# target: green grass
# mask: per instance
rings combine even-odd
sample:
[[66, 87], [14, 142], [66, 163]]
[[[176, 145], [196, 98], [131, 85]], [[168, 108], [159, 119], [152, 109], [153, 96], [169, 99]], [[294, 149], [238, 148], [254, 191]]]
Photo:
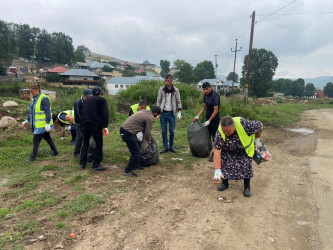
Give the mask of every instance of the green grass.
[[64, 229], [68, 227], [65, 223], [61, 222], [57, 222], [59, 223], [56, 223], [56, 227], [59, 229]]
[[296, 122], [300, 120], [301, 113], [306, 110], [312, 109], [333, 108], [333, 104], [313, 104], [291, 103], [282, 103], [277, 105], [270, 105], [272, 106], [266, 105], [260, 106], [256, 108], [256, 119], [262, 121], [264, 124], [264, 126], [270, 126], [279, 127], [283, 125], [287, 125]]
[[15, 210], [18, 212], [25, 210], [26, 211], [36, 212], [41, 211], [39, 210], [46, 207], [50, 207], [58, 203], [59, 201], [59, 199], [52, 194], [51, 193], [50, 189], [46, 189], [38, 196], [33, 200], [27, 200], [18, 205]]
[[83, 195], [82, 195], [76, 199], [71, 201], [64, 204], [61, 210], [56, 214], [60, 217], [66, 217], [71, 214], [75, 215], [84, 213], [85, 212], [90, 208], [95, 206], [99, 204], [105, 203], [105, 202], [104, 198], [100, 195], [92, 194], [85, 194]]
[[6, 208], [1, 208], [0, 211], [0, 219], [4, 218], [8, 213], [10, 211]]

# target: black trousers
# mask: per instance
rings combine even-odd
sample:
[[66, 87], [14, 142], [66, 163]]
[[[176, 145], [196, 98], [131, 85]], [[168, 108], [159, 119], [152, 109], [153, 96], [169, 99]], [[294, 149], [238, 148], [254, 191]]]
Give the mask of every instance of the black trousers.
[[130, 160], [128, 164], [125, 169], [125, 172], [127, 172], [131, 171], [139, 165], [140, 155], [140, 149], [139, 142], [137, 139], [136, 135], [129, 132], [121, 127], [120, 130], [120, 134], [123, 141], [126, 142], [128, 148], [131, 154]]
[[49, 132], [45, 132], [42, 134], [34, 134], [33, 141], [33, 150], [31, 154], [30, 158], [35, 159], [36, 159], [40, 143], [42, 139], [46, 140], [46, 141], [49, 145], [52, 151], [57, 154], [58, 152], [58, 151], [53, 141]]
[[103, 137], [102, 130], [91, 124], [83, 124], [85, 125], [81, 125], [81, 127], [83, 135], [84, 140], [83, 141], [83, 145], [81, 151], [80, 161], [80, 165], [86, 165], [87, 161], [87, 156], [89, 145], [89, 140], [92, 135], [96, 143], [96, 147], [94, 153], [94, 159], [92, 168], [98, 167], [100, 164], [102, 160], [103, 156]]
[[[211, 138], [212, 136], [212, 138], [214, 142], [214, 138], [219, 126], [220, 122], [220, 118], [216, 119], [215, 117], [208, 126], [208, 127], [210, 134]], [[209, 116], [207, 120], [210, 118]]]

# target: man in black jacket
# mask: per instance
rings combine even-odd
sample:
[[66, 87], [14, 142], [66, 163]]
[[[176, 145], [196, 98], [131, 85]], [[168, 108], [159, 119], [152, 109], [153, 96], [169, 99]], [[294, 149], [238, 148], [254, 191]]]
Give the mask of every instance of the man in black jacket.
[[83, 135], [81, 131], [81, 127], [80, 127], [82, 111], [84, 102], [88, 97], [92, 96], [92, 92], [91, 89], [85, 89], [82, 96], [74, 103], [74, 115], [75, 123], [77, 127], [76, 132], [76, 139], [75, 144], [74, 157], [78, 159], [79, 159], [83, 140]]
[[95, 171], [102, 171], [106, 169], [106, 168], [100, 165], [103, 157], [103, 135], [102, 131], [104, 127], [107, 131], [109, 116], [108, 108], [106, 100], [102, 97], [103, 93], [101, 88], [95, 87], [92, 91], [93, 96], [89, 98], [85, 101], [83, 106], [80, 124], [84, 138], [83, 146], [81, 151], [80, 164], [80, 169], [84, 169], [86, 167], [87, 159], [87, 155], [89, 144], [89, 140], [92, 135], [96, 143], [96, 146], [94, 154], [94, 160], [92, 168]]

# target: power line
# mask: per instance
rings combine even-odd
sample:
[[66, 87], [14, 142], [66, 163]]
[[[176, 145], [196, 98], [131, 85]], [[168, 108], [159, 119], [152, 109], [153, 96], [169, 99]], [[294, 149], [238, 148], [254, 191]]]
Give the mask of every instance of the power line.
[[[333, 12], [302, 12], [304, 13], [300, 12], [298, 13], [288, 13], [274, 14], [271, 15], [303, 15], [318, 14], [333, 14]], [[262, 15], [256, 15], [259, 16], [265, 16], [264, 14]]]
[[263, 20], [279, 11], [282, 9], [283, 9], [288, 6], [297, 1], [298, 0], [295, 0], [291, 2], [275, 11], [270, 14], [267, 15], [255, 23], [258, 23]]

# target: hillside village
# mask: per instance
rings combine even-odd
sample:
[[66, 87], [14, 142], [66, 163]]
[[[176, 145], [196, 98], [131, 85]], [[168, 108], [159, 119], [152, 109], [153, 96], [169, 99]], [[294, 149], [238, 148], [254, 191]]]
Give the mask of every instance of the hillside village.
[[[136, 63], [125, 61], [108, 56], [101, 55], [91, 52], [85, 45], [81, 45], [76, 48], [82, 51], [86, 58], [86, 62], [77, 62], [71, 68], [67, 65], [60, 65], [40, 64], [34, 61], [19, 57], [13, 60], [12, 65], [7, 70], [7, 77], [1, 77], [3, 81], [19, 81], [42, 82], [47, 81], [56, 82], [60, 82], [60, 85], [76, 86], [99, 85], [103, 83], [109, 94], [113, 95], [141, 81], [155, 80], [160, 81], [164, 80], [160, 75], [161, 71], [161, 67], [152, 63], [147, 60], [141, 63]], [[203, 79], [193, 86], [201, 89], [202, 82], [210, 82], [211, 85], [216, 86], [218, 91], [229, 91], [233, 88], [233, 84], [231, 80], [217, 78], [215, 79]], [[234, 89], [240, 89], [240, 83], [234, 82]], [[171, 66], [170, 73], [173, 74], [176, 72], [176, 68]], [[127, 76], [126, 72], [131, 71], [134, 76]]]

